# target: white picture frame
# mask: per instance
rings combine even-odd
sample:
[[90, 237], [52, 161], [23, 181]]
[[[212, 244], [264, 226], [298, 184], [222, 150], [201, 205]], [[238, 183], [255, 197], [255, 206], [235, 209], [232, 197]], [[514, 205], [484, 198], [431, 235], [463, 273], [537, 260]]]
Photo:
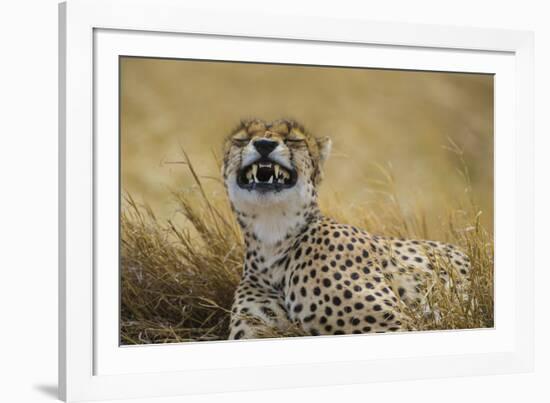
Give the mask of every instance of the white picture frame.
[[[525, 372], [533, 368], [533, 100], [533, 36], [528, 32], [309, 18], [280, 18], [277, 25], [261, 23], [267, 16], [203, 12], [186, 9], [184, 3], [165, 0], [72, 0], [60, 5], [60, 139], [59, 143], [60, 255], [59, 389], [62, 398], [68, 401], [161, 396], [286, 387], [326, 385], [448, 376]], [[118, 204], [112, 202], [118, 197], [118, 104], [118, 56], [123, 55], [295, 63], [351, 65], [371, 67], [495, 73], [495, 236], [496, 240], [495, 329], [448, 332], [425, 332], [391, 335], [330, 337], [119, 347], [116, 331], [118, 315], [118, 270], [113, 269], [118, 253]]]

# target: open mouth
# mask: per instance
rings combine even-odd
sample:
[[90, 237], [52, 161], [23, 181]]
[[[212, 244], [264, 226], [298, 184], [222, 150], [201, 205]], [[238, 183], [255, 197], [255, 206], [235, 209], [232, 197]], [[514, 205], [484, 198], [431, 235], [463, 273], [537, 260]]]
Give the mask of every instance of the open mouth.
[[242, 168], [237, 176], [237, 183], [241, 188], [249, 190], [258, 190], [263, 192], [268, 191], [278, 191], [292, 187], [296, 184], [297, 175], [295, 170], [290, 170], [268, 159], [262, 159]]

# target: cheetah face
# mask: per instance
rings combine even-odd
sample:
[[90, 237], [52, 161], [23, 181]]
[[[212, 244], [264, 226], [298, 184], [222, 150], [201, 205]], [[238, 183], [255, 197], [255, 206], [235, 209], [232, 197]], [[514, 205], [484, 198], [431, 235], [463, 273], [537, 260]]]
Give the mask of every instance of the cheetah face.
[[223, 173], [226, 188], [232, 203], [242, 211], [250, 210], [250, 205], [268, 205], [307, 202], [315, 195], [315, 189], [321, 180], [321, 167], [330, 147], [330, 139], [318, 139], [306, 133], [297, 123], [288, 121], [278, 121], [271, 123], [253, 120], [241, 124], [228, 138], [225, 143]]

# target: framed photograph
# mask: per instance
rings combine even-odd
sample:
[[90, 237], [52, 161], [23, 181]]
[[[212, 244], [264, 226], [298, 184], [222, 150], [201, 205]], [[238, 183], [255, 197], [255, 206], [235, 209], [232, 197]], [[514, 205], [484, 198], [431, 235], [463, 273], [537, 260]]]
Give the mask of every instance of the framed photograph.
[[73, 0], [60, 5], [60, 394], [65, 401], [161, 396], [530, 371], [533, 365], [533, 116], [532, 34], [528, 32], [265, 15], [200, 12], [173, 1]]

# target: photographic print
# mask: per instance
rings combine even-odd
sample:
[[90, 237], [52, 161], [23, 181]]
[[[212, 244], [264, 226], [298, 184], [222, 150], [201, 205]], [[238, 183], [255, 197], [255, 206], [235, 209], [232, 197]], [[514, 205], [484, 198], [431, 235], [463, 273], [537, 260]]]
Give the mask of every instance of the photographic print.
[[493, 194], [494, 75], [482, 74], [343, 67], [132, 57], [120, 57], [120, 345], [286, 337], [341, 335], [490, 328], [494, 327]]

